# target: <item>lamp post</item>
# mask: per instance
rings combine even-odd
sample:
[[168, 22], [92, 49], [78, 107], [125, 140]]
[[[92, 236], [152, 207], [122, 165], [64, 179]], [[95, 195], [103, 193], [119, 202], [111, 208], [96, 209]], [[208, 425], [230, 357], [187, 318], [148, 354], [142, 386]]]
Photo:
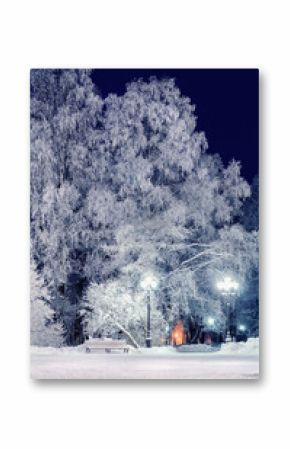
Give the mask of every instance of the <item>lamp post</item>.
[[147, 273], [142, 279], [140, 284], [142, 289], [147, 292], [146, 293], [146, 304], [147, 310], [146, 331], [146, 345], [147, 349], [152, 347], [151, 325], [151, 292], [157, 288], [158, 286], [158, 281], [157, 277], [153, 274], [151, 273]]
[[231, 307], [231, 303], [230, 299], [236, 294], [239, 288], [239, 283], [231, 278], [230, 276], [227, 276], [217, 283], [217, 288], [227, 299], [226, 305], [227, 307], [227, 321], [226, 338], [226, 342], [228, 342], [232, 341], [230, 324]]

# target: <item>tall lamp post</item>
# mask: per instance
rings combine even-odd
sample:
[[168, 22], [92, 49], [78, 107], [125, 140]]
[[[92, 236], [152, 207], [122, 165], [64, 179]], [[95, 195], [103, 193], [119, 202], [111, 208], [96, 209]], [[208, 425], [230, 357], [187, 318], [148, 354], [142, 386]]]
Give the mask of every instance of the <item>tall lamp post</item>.
[[226, 297], [227, 315], [227, 323], [226, 338], [226, 342], [228, 342], [232, 341], [231, 332], [230, 320], [231, 310], [231, 298], [235, 296], [237, 294], [239, 287], [239, 283], [231, 278], [230, 276], [227, 276], [217, 283], [217, 289]]
[[146, 345], [147, 349], [152, 347], [151, 325], [151, 292], [155, 290], [158, 286], [158, 279], [155, 275], [151, 273], [147, 273], [142, 279], [140, 284], [142, 289], [147, 292], [146, 293], [146, 297], [147, 315], [146, 338]]

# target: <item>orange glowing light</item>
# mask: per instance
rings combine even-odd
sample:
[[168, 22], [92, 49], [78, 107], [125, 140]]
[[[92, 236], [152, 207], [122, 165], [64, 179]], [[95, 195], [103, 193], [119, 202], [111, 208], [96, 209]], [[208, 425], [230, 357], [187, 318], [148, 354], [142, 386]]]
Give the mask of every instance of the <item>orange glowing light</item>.
[[184, 344], [186, 341], [186, 336], [185, 331], [183, 325], [181, 321], [178, 321], [173, 330], [171, 336], [172, 345], [177, 346]]

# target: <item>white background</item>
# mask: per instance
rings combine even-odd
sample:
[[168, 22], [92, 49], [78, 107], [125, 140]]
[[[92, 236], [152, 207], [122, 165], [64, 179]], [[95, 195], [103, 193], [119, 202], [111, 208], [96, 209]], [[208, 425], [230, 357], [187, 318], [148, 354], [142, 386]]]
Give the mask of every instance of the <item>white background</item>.
[[[0, 3], [1, 60], [0, 82], [1, 132], [1, 233], [0, 259], [1, 263], [1, 369], [1, 447], [6, 448], [136, 448], [210, 447], [221, 448], [269, 447], [284, 448], [288, 445], [289, 409], [289, 332], [290, 313], [289, 282], [289, 140], [290, 122], [289, 104], [289, 14], [286, 1], [166, 1], [59, 1], [11, 1]], [[261, 103], [260, 149], [261, 175], [261, 275], [262, 375], [260, 382], [45, 382], [32, 382], [29, 378], [28, 324], [29, 209], [29, 72], [30, 67], [258, 67], [260, 71]]]

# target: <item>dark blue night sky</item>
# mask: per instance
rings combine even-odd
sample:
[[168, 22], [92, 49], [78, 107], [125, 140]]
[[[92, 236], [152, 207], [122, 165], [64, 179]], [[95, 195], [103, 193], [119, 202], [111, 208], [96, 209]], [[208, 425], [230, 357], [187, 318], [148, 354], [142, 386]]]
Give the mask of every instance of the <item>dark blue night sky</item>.
[[141, 77], [145, 80], [152, 76], [159, 78], [167, 77], [174, 78], [183, 95], [189, 96], [196, 107], [196, 113], [198, 117], [198, 130], [205, 132], [209, 145], [209, 151], [219, 153], [225, 163], [234, 158], [242, 162], [242, 174], [250, 183], [254, 175], [258, 174], [259, 120], [258, 116], [259, 110], [259, 73], [257, 69], [102, 69], [93, 71], [92, 76], [94, 82], [104, 96], [112, 92], [120, 95], [124, 93], [126, 83]]

